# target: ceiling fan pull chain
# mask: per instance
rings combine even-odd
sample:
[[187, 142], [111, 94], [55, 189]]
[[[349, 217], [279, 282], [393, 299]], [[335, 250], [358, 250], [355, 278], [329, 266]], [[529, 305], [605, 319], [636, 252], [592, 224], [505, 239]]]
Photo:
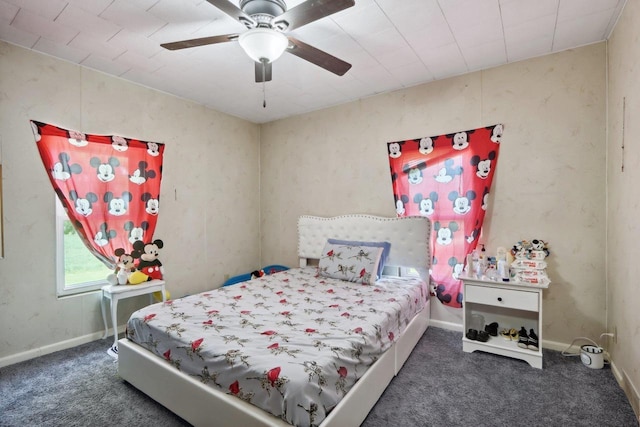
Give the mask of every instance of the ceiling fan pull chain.
[[263, 93], [263, 108], [266, 108], [266, 63], [267, 63], [266, 59], [262, 59], [261, 61], [262, 65], [262, 73]]

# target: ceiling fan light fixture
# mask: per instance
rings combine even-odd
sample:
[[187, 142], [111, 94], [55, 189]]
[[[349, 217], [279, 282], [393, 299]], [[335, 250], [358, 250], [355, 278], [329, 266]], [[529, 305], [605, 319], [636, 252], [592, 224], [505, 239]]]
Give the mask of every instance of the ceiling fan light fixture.
[[288, 45], [288, 39], [284, 34], [275, 30], [268, 28], [253, 28], [241, 34], [238, 39], [239, 43], [248, 56], [257, 62], [261, 62], [265, 60], [270, 63], [279, 58], [286, 49]]

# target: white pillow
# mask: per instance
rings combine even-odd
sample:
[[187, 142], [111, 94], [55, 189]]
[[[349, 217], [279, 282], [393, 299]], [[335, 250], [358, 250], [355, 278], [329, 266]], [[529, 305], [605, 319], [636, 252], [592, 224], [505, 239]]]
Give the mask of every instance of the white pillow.
[[359, 282], [365, 284], [374, 284], [377, 278], [377, 272], [383, 250], [383, 247], [360, 246], [336, 244], [326, 242], [322, 255], [319, 261], [318, 270], [320, 276], [338, 279], [353, 282]]
[[378, 266], [377, 273], [378, 280], [382, 275], [383, 270], [390, 251], [391, 244], [388, 242], [377, 242], [355, 241], [340, 240], [329, 238], [327, 243], [346, 245], [353, 245], [366, 246], [381, 247], [383, 248], [382, 255]]

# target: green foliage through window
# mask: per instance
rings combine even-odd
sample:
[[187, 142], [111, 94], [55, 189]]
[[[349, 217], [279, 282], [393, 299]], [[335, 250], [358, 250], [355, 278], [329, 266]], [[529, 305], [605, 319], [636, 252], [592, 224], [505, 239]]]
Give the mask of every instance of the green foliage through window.
[[104, 280], [111, 271], [87, 249], [76, 232], [71, 225], [70, 220], [65, 220], [64, 225], [64, 243], [65, 275], [65, 284], [68, 286], [99, 280]]
[[65, 236], [68, 235], [72, 234], [76, 234], [76, 232], [71, 223], [69, 220], [65, 220], [63, 228], [65, 229], [63, 231]]

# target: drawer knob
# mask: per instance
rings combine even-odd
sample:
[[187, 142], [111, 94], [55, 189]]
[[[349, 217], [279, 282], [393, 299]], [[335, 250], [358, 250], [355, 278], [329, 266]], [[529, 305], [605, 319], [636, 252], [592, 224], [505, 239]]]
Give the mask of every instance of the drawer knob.
[[500, 297], [499, 297], [496, 299], [500, 302], [502, 302], [502, 298]]

